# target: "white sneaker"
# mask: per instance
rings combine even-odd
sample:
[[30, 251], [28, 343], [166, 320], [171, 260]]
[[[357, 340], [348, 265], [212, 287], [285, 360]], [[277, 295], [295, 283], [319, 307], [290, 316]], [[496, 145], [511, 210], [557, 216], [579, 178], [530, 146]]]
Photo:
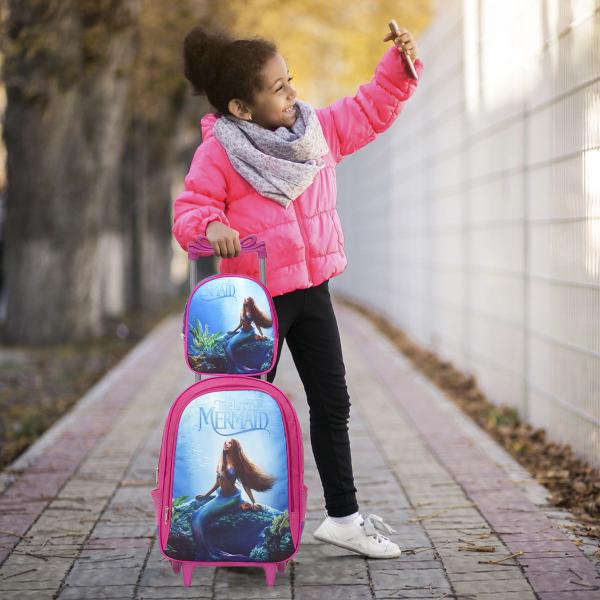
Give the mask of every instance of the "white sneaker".
[[395, 558], [400, 557], [401, 553], [400, 547], [378, 531], [389, 533], [395, 533], [394, 529], [387, 524], [378, 515], [370, 514], [365, 519], [359, 514], [353, 522], [348, 524], [338, 524], [327, 516], [314, 532], [313, 537], [317, 540], [335, 545], [339, 547], [357, 552], [371, 558]]

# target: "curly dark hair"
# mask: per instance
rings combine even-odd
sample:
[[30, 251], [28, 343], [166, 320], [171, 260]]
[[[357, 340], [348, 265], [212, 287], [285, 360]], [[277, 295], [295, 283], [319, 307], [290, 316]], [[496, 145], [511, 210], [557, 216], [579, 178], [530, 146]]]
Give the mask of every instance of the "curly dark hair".
[[210, 33], [203, 27], [197, 25], [185, 37], [183, 47], [185, 77], [193, 86], [193, 95], [205, 95], [219, 115], [231, 114], [227, 106], [231, 99], [237, 98], [250, 104], [254, 102], [254, 94], [264, 88], [262, 69], [267, 60], [277, 54], [277, 47], [275, 43], [259, 36], [249, 39], [233, 39], [225, 32], [213, 29]]

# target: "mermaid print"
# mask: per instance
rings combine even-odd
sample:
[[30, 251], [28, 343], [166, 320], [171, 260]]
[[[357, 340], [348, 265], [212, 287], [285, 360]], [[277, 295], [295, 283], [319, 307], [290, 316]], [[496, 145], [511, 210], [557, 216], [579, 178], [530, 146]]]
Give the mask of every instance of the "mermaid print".
[[236, 389], [205, 392], [189, 402], [180, 416], [175, 446], [169, 530], [165, 553], [173, 559], [211, 562], [234, 561], [278, 561], [294, 552], [289, 519], [289, 488], [286, 434], [280, 407], [274, 398], [262, 389]]
[[[264, 340], [269, 339], [263, 333], [261, 327], [272, 327], [272, 319], [265, 314], [256, 304], [253, 297], [249, 296], [244, 299], [240, 315], [239, 323], [235, 329], [226, 333], [233, 336], [227, 342], [225, 350], [232, 373], [255, 373], [257, 368], [245, 365], [236, 357], [236, 350], [245, 342], [252, 340]], [[252, 325], [253, 321], [256, 325], [260, 334], [257, 335]], [[240, 332], [235, 335], [240, 328]]]
[[[248, 560], [248, 555], [230, 553], [218, 547], [217, 543], [212, 539], [208, 530], [209, 526], [224, 514], [238, 509], [257, 511], [263, 507], [256, 502], [252, 490], [261, 491], [270, 490], [277, 478], [264, 473], [260, 468], [251, 461], [245, 453], [240, 442], [234, 438], [229, 438], [224, 443], [217, 467], [215, 484], [206, 493], [197, 495], [195, 500], [202, 500], [208, 497], [216, 490], [217, 495], [194, 511], [191, 518], [191, 529], [197, 552], [197, 560], [233, 560], [237, 559]], [[251, 502], [243, 501], [240, 490], [236, 485], [237, 478], [240, 482]]]
[[188, 301], [184, 325], [188, 365], [195, 372], [205, 374], [234, 374], [253, 375], [266, 372], [273, 366], [276, 348], [276, 316], [267, 292], [260, 283], [250, 278], [219, 276], [199, 285]]

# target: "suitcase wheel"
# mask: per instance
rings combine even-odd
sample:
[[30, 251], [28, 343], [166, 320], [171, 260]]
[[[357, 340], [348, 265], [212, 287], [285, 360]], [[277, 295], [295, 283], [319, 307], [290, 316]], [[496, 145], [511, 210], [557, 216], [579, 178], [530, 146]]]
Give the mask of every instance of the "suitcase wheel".
[[265, 574], [266, 582], [267, 586], [273, 586], [275, 580], [276, 568], [274, 564], [270, 564], [272, 565], [264, 565], [263, 567]]
[[192, 577], [194, 565], [187, 563], [180, 566], [183, 572], [183, 581], [185, 587], [190, 587], [192, 583]]

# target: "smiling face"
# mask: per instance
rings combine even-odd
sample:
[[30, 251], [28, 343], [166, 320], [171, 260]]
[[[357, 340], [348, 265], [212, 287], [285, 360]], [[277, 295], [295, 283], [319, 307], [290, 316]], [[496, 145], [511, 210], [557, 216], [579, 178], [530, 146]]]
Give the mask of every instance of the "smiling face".
[[293, 107], [297, 95], [296, 91], [290, 84], [289, 72], [285, 61], [281, 55], [275, 53], [265, 64], [262, 71], [263, 83], [263, 89], [255, 94], [254, 103], [250, 105], [233, 98], [229, 103], [229, 111], [240, 119], [248, 120], [252, 116], [251, 122], [273, 130], [279, 127], [292, 127], [297, 117], [297, 107]]

